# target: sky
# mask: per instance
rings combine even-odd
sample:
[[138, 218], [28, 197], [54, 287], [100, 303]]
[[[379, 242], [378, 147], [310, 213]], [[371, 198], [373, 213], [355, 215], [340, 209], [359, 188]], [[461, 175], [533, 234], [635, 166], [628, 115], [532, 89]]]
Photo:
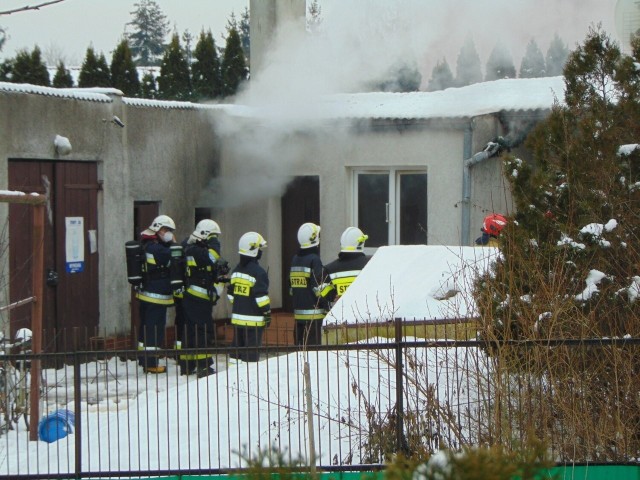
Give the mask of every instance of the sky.
[[[429, 75], [434, 62], [445, 56], [453, 70], [457, 55], [467, 35], [472, 35], [483, 64], [498, 40], [503, 41], [510, 47], [517, 69], [529, 39], [535, 38], [544, 54], [554, 33], [558, 32], [570, 48], [583, 39], [589, 25], [601, 23], [608, 32], [615, 33], [614, 19], [616, 0], [491, 0], [480, 2], [473, 0], [393, 0], [351, 0], [347, 2], [336, 0], [318, 0], [325, 30], [335, 39], [334, 45], [342, 45], [346, 50], [364, 48], [377, 52], [384, 57], [386, 51], [399, 55], [397, 46], [401, 43], [410, 44], [409, 52], [423, 69], [423, 76]], [[0, 17], [0, 24], [6, 28], [10, 37], [0, 57], [13, 57], [17, 50], [38, 45], [46, 57], [62, 57], [68, 67], [80, 63], [89, 45], [108, 56], [121, 37], [134, 9], [135, 0], [66, 0], [37, 11], [20, 12]], [[169, 20], [172, 28], [197, 34], [203, 29], [211, 29], [216, 40], [220, 40], [231, 12], [239, 15], [249, 4], [249, 0], [162, 0], [158, 3]], [[24, 0], [4, 0], [0, 8], [4, 10], [37, 3]], [[389, 31], [391, 22], [396, 25]]]
[[[216, 355], [217, 374], [202, 379], [180, 376], [174, 360], [166, 360], [167, 374], [154, 376], [142, 374], [136, 363], [115, 357], [103, 364], [92, 362], [82, 365], [81, 412], [74, 412], [81, 419], [83, 436], [83, 470], [101, 471], [239, 467], [243, 464], [239, 454], [247, 447], [252, 456], [269, 447], [277, 448], [287, 459], [308, 458], [308, 434], [305, 403], [304, 364], [308, 361], [314, 419], [314, 435], [318, 464], [349, 463], [361, 463], [366, 450], [359, 448], [369, 430], [366, 402], [383, 416], [395, 403], [395, 352], [391, 344], [389, 349], [378, 346], [368, 351], [337, 350], [279, 355], [253, 363], [230, 363], [225, 355]], [[449, 406], [456, 425], [429, 423], [447, 443], [458, 440], [475, 441], [468, 425], [476, 425], [466, 415], [474, 415], [479, 396], [487, 391], [477, 385], [486, 378], [490, 362], [480, 349], [454, 347], [422, 348], [408, 346], [405, 360], [406, 408], [424, 412], [424, 420], [433, 412], [432, 395], [436, 394], [440, 404]], [[393, 269], [409, 283], [422, 286], [432, 296], [456, 288], [460, 290], [458, 300], [469, 295], [470, 278], [487, 266], [486, 260], [497, 253], [495, 248], [455, 247], [449, 250], [425, 247], [420, 259], [435, 265], [429, 269]], [[28, 442], [28, 433], [22, 422], [16, 430], [0, 436], [0, 475], [23, 473], [53, 473], [70, 471], [75, 463], [75, 433], [53, 443]], [[366, 287], [372, 279], [388, 278], [389, 262], [415, 264], [416, 246], [380, 248], [347, 293], [353, 301], [361, 295], [358, 284]], [[59, 409], [74, 410], [74, 368], [69, 365], [62, 370], [45, 370], [49, 395], [43, 412], [51, 413]], [[424, 299], [417, 294], [414, 301], [402, 302], [412, 309]], [[367, 341], [373, 344], [387, 344], [389, 339], [374, 337]], [[407, 342], [419, 340], [408, 336]]]

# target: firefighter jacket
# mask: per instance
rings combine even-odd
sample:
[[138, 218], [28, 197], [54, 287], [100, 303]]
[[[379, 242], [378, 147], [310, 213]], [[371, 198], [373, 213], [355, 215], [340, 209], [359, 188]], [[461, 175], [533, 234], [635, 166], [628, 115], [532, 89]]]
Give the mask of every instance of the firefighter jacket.
[[325, 317], [327, 303], [325, 299], [320, 296], [320, 285], [322, 284], [323, 272], [322, 262], [319, 256], [317, 246], [312, 248], [302, 249], [293, 257], [289, 277], [290, 294], [292, 296], [295, 320], [319, 320]]
[[189, 244], [185, 251], [186, 264], [185, 277], [185, 294], [206, 301], [210, 301], [215, 304], [219, 297], [215, 285], [217, 278], [217, 263], [220, 258], [220, 245], [217, 239], [212, 239], [208, 242], [199, 241], [193, 244]]
[[145, 257], [143, 269], [143, 280], [140, 290], [137, 291], [136, 296], [139, 300], [146, 302], [169, 306], [174, 304], [173, 293], [171, 285], [170, 272], [171, 253], [169, 244], [164, 242], [160, 241], [156, 235], [150, 236], [143, 235], [141, 240], [143, 249], [145, 253]]
[[321, 291], [321, 296], [330, 302], [335, 301], [346, 292], [347, 288], [352, 284], [370, 259], [370, 257], [361, 252], [341, 252], [338, 259], [325, 266], [326, 274], [324, 282]]
[[265, 315], [270, 315], [270, 300], [268, 294], [269, 281], [267, 273], [259, 264], [257, 258], [241, 255], [240, 263], [236, 266], [231, 275], [230, 284], [227, 291], [228, 298], [232, 304], [231, 324], [239, 326], [262, 327], [266, 325]]

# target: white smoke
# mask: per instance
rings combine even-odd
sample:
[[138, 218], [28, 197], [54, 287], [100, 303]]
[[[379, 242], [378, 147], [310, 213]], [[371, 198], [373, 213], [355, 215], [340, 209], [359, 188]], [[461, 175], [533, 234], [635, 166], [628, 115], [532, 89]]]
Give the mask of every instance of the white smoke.
[[[227, 159], [233, 158], [236, 164], [234, 169], [242, 181], [221, 176], [217, 190], [226, 199], [232, 198], [240, 205], [244, 200], [281, 194], [291, 177], [292, 168], [301, 156], [300, 135], [307, 141], [311, 132], [324, 132], [333, 126], [322, 115], [322, 98], [335, 93], [362, 92], [381, 79], [389, 69], [398, 64], [417, 64], [422, 75], [422, 84], [426, 85], [436, 62], [445, 56], [455, 76], [456, 58], [466, 37], [471, 36], [480, 56], [483, 72], [489, 55], [499, 39], [510, 50], [517, 71], [528, 42], [534, 37], [544, 55], [556, 31], [571, 50], [583, 40], [589, 27], [598, 22], [612, 35], [615, 0], [371, 0], [319, 0], [322, 21], [319, 33], [312, 35], [285, 24], [272, 43], [260, 71], [253, 73], [246, 89], [237, 96], [234, 103], [248, 106], [249, 115], [260, 119], [243, 121], [233, 116], [217, 127], [227, 146]], [[259, 178], [256, 188], [246, 188], [247, 175]], [[238, 188], [241, 183], [248, 197], [243, 198]], [[332, 133], [347, 135], [346, 131]]]

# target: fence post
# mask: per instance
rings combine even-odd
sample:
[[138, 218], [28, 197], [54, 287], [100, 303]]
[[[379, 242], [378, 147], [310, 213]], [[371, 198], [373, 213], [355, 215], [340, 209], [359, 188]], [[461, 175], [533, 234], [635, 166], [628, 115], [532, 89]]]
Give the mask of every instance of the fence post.
[[402, 326], [402, 318], [394, 318], [395, 330], [396, 376], [396, 450], [398, 452], [406, 452], [407, 448], [404, 432], [404, 408], [403, 369], [403, 365]]
[[82, 425], [81, 404], [81, 375], [80, 360], [76, 351], [73, 355], [74, 363], [74, 403], [75, 437], [75, 472], [76, 478], [81, 478], [82, 466], [82, 446], [81, 429]]

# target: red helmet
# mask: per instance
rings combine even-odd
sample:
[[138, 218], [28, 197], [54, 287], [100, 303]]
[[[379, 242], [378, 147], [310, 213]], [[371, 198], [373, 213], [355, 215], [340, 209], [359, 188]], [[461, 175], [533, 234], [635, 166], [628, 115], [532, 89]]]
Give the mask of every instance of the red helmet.
[[497, 237], [505, 226], [506, 226], [507, 222], [506, 218], [500, 214], [490, 214], [484, 218], [483, 223], [482, 230], [490, 235]]

